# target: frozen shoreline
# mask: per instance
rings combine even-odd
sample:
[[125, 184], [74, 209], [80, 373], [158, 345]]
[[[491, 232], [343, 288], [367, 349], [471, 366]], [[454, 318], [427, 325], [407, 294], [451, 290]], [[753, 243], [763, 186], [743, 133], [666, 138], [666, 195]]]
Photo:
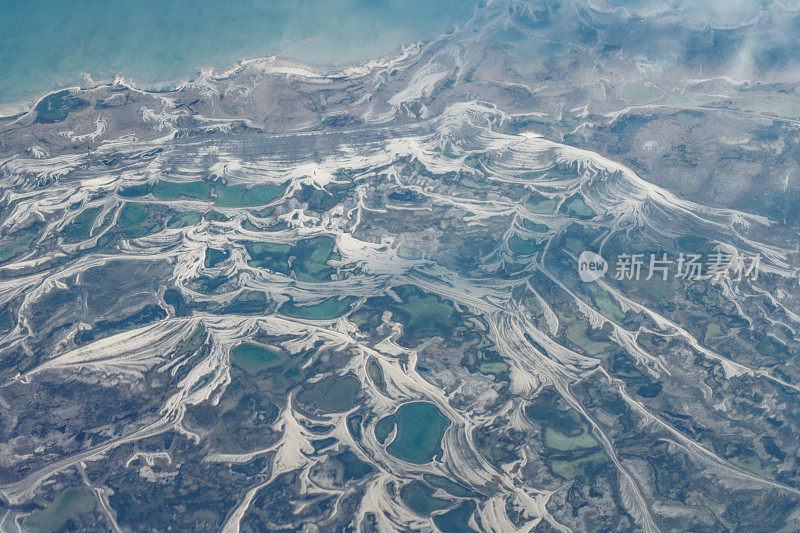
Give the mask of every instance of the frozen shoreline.
[[35, 96], [8, 103], [0, 103], [0, 119], [12, 119], [26, 114], [32, 111], [38, 102], [50, 95], [66, 90], [73, 91], [89, 91], [105, 86], [115, 85], [149, 93], [165, 93], [175, 91], [202, 80], [209, 79], [218, 81], [228, 79], [247, 69], [258, 71], [265, 75], [272, 75], [312, 79], [352, 77], [360, 77], [378, 68], [385, 68], [403, 61], [420, 52], [424, 43], [420, 42], [402, 45], [395, 53], [354, 64], [343, 66], [334, 66], [316, 65], [282, 57], [277, 55], [236, 60], [234, 65], [219, 71], [212, 67], [199, 67], [192, 77], [157, 83], [143, 83], [118, 75], [112, 78], [94, 80], [84, 72], [85, 85], [70, 85], [52, 89]]

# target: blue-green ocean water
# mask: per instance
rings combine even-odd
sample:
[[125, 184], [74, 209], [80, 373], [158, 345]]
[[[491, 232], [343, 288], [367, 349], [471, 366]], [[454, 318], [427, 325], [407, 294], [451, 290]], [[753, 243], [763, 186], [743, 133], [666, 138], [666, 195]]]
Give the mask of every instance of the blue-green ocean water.
[[114, 1], [78, 0], [69, 2], [62, 0], [0, 0], [0, 104], [8, 104], [54, 89], [79, 83], [84, 72], [96, 79], [104, 79], [119, 74], [140, 84], [162, 83], [190, 77], [201, 67], [225, 68], [237, 59], [259, 57], [276, 54], [310, 63], [349, 64], [392, 53], [405, 43], [429, 39], [466, 21], [475, 3], [471, 0], [198, 0], [191, 1], [149, 0]]

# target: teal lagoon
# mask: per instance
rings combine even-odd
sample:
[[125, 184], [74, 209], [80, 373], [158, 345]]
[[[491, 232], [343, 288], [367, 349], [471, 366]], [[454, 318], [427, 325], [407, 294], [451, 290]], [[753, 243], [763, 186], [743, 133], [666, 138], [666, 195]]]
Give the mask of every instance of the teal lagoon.
[[28, 1], [0, 0], [0, 103], [3, 107], [63, 87], [84, 84], [83, 73], [98, 81], [120, 75], [138, 85], [154, 86], [192, 77], [202, 68], [211, 67], [220, 70], [234, 65], [236, 60], [276, 55], [312, 64], [347, 65], [394, 53], [403, 44], [431, 39], [467, 21], [474, 6], [472, 0], [237, 0], [223, 2], [208, 0], [179, 2], [167, 0], [95, 1], [34, 0]]

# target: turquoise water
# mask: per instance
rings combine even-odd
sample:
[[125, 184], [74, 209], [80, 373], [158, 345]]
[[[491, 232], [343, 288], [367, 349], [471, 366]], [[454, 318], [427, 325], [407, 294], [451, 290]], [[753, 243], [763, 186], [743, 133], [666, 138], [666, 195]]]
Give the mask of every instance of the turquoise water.
[[392, 53], [402, 44], [431, 38], [466, 21], [472, 12], [473, 0], [245, 0], [223, 1], [201, 0], [181, 2], [158, 0], [120, 1], [78, 0], [70, 2], [61, 0], [41, 1], [0, 0], [0, 103], [8, 104], [60, 87], [79, 83], [84, 72], [98, 80], [120, 74], [141, 84], [161, 83], [186, 78], [204, 66], [228, 67], [237, 59], [277, 54], [311, 63], [348, 64]]

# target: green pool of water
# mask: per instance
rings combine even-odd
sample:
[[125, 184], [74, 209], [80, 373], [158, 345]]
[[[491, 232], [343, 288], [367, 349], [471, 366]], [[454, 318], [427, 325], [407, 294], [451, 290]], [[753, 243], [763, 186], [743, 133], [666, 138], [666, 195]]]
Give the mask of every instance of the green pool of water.
[[240, 368], [250, 375], [254, 375], [260, 372], [271, 368], [283, 362], [285, 357], [281, 354], [261, 345], [253, 343], [245, 342], [234, 347], [231, 352], [231, 357], [233, 364]]
[[375, 428], [375, 435], [380, 442], [384, 442], [393, 429], [397, 426], [397, 433], [395, 439], [387, 446], [387, 451], [394, 456], [404, 461], [416, 464], [423, 464], [431, 461], [442, 454], [441, 441], [445, 431], [451, 422], [435, 405], [429, 402], [413, 402], [401, 405], [395, 413], [378, 421]]
[[70, 488], [65, 490], [58, 495], [54, 501], [43, 510], [35, 511], [23, 521], [26, 529], [34, 532], [49, 533], [60, 531], [65, 527], [68, 520], [75, 516], [92, 511], [96, 505], [91, 492], [85, 489]]
[[300, 318], [314, 320], [329, 320], [343, 316], [350, 306], [357, 298], [352, 296], [343, 298], [333, 297], [327, 299], [315, 305], [297, 305], [290, 301], [282, 304], [278, 311], [279, 313], [292, 318]]

